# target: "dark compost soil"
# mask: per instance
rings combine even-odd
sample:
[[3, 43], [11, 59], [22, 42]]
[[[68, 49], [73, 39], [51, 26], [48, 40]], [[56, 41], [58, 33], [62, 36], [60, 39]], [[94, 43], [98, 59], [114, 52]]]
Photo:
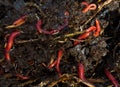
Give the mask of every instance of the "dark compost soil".
[[[0, 87], [54, 87], [87, 87], [85, 86], [92, 87], [106, 87], [111, 86], [109, 87], [115, 86], [106, 75], [104, 71], [106, 69], [111, 73], [118, 82], [120, 82], [120, 19], [120, 0], [0, 0]], [[96, 25], [95, 22], [96, 19], [99, 20], [101, 29], [99, 36], [95, 37], [91, 34], [90, 36], [86, 38], [81, 41], [77, 37], [83, 33], [87, 29], [91, 26]], [[10, 48], [10, 61], [8, 61], [5, 55], [7, 43], [11, 43], [8, 40], [9, 36], [17, 31], [21, 31], [20, 35], [16, 36], [13, 43], [12, 48]], [[50, 64], [54, 63], [55, 60], [57, 60], [58, 53], [61, 48], [63, 51], [63, 55], [60, 61], [60, 66], [59, 64], [61, 74], [56, 70], [56, 66], [51, 67], [53, 68], [48, 68]], [[84, 83], [79, 77], [78, 64], [81, 63], [84, 65], [85, 72], [85, 76], [88, 82]], [[43, 21], [41, 26], [43, 30], [48, 31], [53, 31], [51, 30], [58, 31], [52, 34], [38, 32], [36, 25], [39, 19]], [[13, 24], [13, 23], [24, 15], [27, 16], [23, 24], [20, 25], [13, 28], [6, 27]], [[88, 6], [81, 3], [86, 2], [95, 4], [98, 7], [94, 10], [90, 10], [85, 13], [81, 11]], [[74, 41], [80, 41], [80, 43], [74, 46]], [[118, 85], [114, 87], [119, 87]]]

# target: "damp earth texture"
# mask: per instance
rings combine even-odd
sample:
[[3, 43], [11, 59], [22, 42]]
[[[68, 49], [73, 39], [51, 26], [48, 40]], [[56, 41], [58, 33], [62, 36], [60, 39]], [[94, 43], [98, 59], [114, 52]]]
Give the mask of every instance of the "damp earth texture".
[[120, 0], [0, 0], [0, 87], [120, 87]]

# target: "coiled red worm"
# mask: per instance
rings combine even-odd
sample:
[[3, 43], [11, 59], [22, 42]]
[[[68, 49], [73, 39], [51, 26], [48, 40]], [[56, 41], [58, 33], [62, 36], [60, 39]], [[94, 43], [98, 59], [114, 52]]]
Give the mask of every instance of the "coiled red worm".
[[88, 4], [90, 5], [85, 4], [85, 3], [84, 1], [84, 5], [86, 5], [86, 8], [81, 11], [84, 13], [85, 13], [89, 11], [90, 10], [95, 10], [97, 8], [96, 4]]
[[13, 34], [12, 32], [8, 38], [8, 41], [6, 46], [5, 49], [5, 57], [7, 61], [10, 61], [10, 53], [9, 55], [10, 51], [11, 47], [12, 48], [15, 37], [17, 36], [22, 32], [18, 31], [14, 31]]

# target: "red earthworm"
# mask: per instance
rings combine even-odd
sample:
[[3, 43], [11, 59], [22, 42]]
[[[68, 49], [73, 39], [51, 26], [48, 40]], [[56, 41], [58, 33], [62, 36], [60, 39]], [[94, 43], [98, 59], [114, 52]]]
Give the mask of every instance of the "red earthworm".
[[96, 30], [93, 35], [96, 37], [99, 36], [101, 29], [99, 21], [96, 19]]
[[23, 80], [28, 80], [30, 78], [28, 76], [24, 76], [20, 74], [16, 74], [16, 76]]
[[5, 49], [8, 53], [9, 52], [13, 44], [14, 38], [22, 32], [18, 31], [13, 31], [15, 32], [11, 33], [8, 39], [8, 42]]
[[27, 15], [23, 16], [18, 19], [14, 22], [13, 23], [13, 24], [6, 27], [7, 28], [14, 28], [19, 26], [25, 23], [25, 21], [27, 17]]
[[21, 25], [26, 22], [25, 21], [25, 20], [27, 17], [27, 15], [21, 17], [12, 24], [16, 26], [16, 27]]
[[87, 83], [90, 83], [88, 84], [92, 86], [90, 87], [94, 87], [94, 85], [88, 81], [86, 79], [85, 75], [84, 71], [85, 73], [84, 66], [82, 63], [78, 63], [78, 75], [81, 80]]
[[92, 4], [88, 5], [84, 10], [83, 8], [82, 12], [85, 13], [90, 10], [95, 10], [97, 8], [96, 4]]
[[86, 79], [84, 73], [84, 67], [82, 63], [78, 63], [78, 74], [80, 79], [84, 81], [86, 81]]
[[51, 34], [53, 35], [59, 33], [59, 31], [60, 31], [65, 28], [68, 24], [68, 20], [66, 19], [64, 19], [64, 24], [60, 26], [58, 26], [58, 29], [55, 29], [51, 30]]
[[[80, 40], [82, 40], [87, 38], [90, 34], [90, 32], [86, 32], [84, 33], [77, 38]], [[80, 43], [78, 41], [74, 41], [74, 45], [76, 45]]]
[[[92, 26], [88, 28], [85, 32], [86, 33], [84, 33], [77, 38], [80, 40], [82, 40], [87, 38], [90, 34], [90, 32], [97, 30], [96, 29], [96, 27], [94, 26]], [[76, 45], [80, 42], [76, 41], [75, 40], [74, 45]]]
[[60, 26], [58, 26], [58, 29], [54, 29], [50, 31], [49, 30], [49, 34], [53, 34], [52, 35], [59, 33], [59, 31], [60, 31], [68, 25], [68, 20], [66, 19], [64, 19], [64, 24]]
[[8, 39], [7, 46], [6, 44], [5, 51], [5, 56], [8, 61], [10, 61], [10, 55], [9, 54], [11, 47], [12, 49], [14, 38], [22, 32], [18, 31], [14, 31], [16, 32], [11, 33]]
[[113, 75], [106, 69], [104, 71], [106, 75], [109, 79], [114, 85], [116, 87], [120, 87], [120, 85]]
[[37, 29], [39, 33], [42, 33], [41, 24], [42, 26], [42, 21], [40, 20], [38, 20], [36, 26]]
[[86, 31], [87, 32], [91, 32], [96, 30], [96, 27], [94, 26], [89, 27]]
[[62, 49], [58, 51], [58, 56], [56, 65], [56, 69], [59, 74], [59, 77], [61, 75], [60, 66], [59, 68], [61, 57], [62, 59], [63, 53], [63, 49]]
[[53, 32], [58, 32], [53, 30], [51, 31], [44, 30], [41, 28], [42, 24], [42, 20], [38, 20], [36, 26], [37, 29], [39, 33], [50, 34], [55, 33]]
[[59, 31], [66, 27], [68, 24], [68, 19], [66, 17], [64, 20], [64, 24], [60, 26], [59, 26], [57, 30], [59, 30]]
[[53, 29], [50, 31], [45, 30], [41, 28], [42, 24], [42, 21], [40, 20], [37, 21], [36, 27], [39, 33], [50, 34], [54, 35], [55, 34], [59, 32], [61, 30], [68, 25], [68, 20], [66, 19], [63, 21], [65, 22], [64, 25], [59, 26], [58, 29]]
[[50, 69], [56, 65], [57, 61], [56, 59], [55, 61], [48, 66], [48, 69]]
[[[94, 36], [96, 37], [99, 36], [101, 29], [99, 21], [96, 19], [96, 27], [94, 26], [92, 26], [87, 29], [86, 29], [85, 33], [84, 33], [77, 38], [80, 40], [81, 40], [85, 39], [89, 36], [92, 31], [94, 32], [93, 35]], [[74, 45], [76, 45], [80, 43], [78, 41], [74, 41]]]

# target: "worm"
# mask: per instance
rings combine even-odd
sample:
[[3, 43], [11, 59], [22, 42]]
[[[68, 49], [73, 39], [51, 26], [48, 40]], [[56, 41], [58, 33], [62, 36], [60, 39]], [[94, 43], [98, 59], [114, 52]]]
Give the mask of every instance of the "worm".
[[81, 11], [84, 13], [85, 13], [89, 11], [90, 10], [95, 10], [97, 8], [96, 4], [89, 4], [91, 5], [86, 5], [86, 8]]
[[78, 63], [78, 75], [81, 80], [89, 84], [90, 85], [92, 85], [89, 87], [94, 87], [94, 85], [87, 80], [86, 81], [85, 72], [84, 65], [82, 63]]
[[91, 32], [96, 30], [96, 27], [94, 26], [89, 27], [86, 31], [87, 32]]
[[58, 26], [58, 29], [53, 29], [50, 31], [45, 30], [41, 28], [42, 26], [42, 20], [38, 20], [36, 24], [37, 31], [40, 33], [48, 34], [53, 35], [59, 33], [59, 31], [60, 31], [68, 25], [68, 20], [66, 18], [64, 21], [64, 24], [60, 26]]
[[60, 77], [61, 74], [60, 67], [59, 68], [61, 57], [62, 59], [63, 53], [63, 49], [62, 49], [58, 51], [58, 56], [56, 65], [56, 69]]
[[31, 79], [27, 76], [24, 76], [20, 74], [16, 74], [17, 77], [23, 80], [26, 80]]
[[14, 21], [12, 25], [7, 26], [5, 27], [9, 29], [17, 27], [25, 23], [27, 16], [27, 15], [21, 17], [20, 18], [15, 21]]
[[53, 63], [48, 66], [48, 69], [50, 69], [56, 65], [57, 61], [56, 59]]
[[86, 79], [84, 73], [84, 67], [82, 63], [78, 63], [78, 74], [80, 79], [84, 81], [86, 81]]
[[106, 75], [109, 79], [114, 85], [116, 87], [120, 87], [120, 85], [113, 75], [106, 69], [104, 71]]
[[[82, 40], [87, 38], [90, 34], [90, 32], [86, 32], [84, 33], [77, 38], [80, 40]], [[79, 42], [79, 41], [74, 41], [74, 46], [80, 43]]]
[[15, 27], [17, 27], [23, 24], [24, 22], [25, 24], [25, 20], [27, 16], [26, 15], [21, 17], [12, 24], [15, 25]]
[[11, 33], [8, 39], [7, 46], [6, 44], [5, 51], [5, 56], [6, 60], [10, 61], [10, 53], [9, 55], [10, 51], [11, 47], [12, 48], [15, 37], [19, 35], [21, 32], [19, 31], [13, 31], [15, 32]]
[[96, 19], [95, 23], [96, 21], [96, 30], [93, 35], [96, 37], [100, 35], [101, 28], [100, 25], [99, 21]]

